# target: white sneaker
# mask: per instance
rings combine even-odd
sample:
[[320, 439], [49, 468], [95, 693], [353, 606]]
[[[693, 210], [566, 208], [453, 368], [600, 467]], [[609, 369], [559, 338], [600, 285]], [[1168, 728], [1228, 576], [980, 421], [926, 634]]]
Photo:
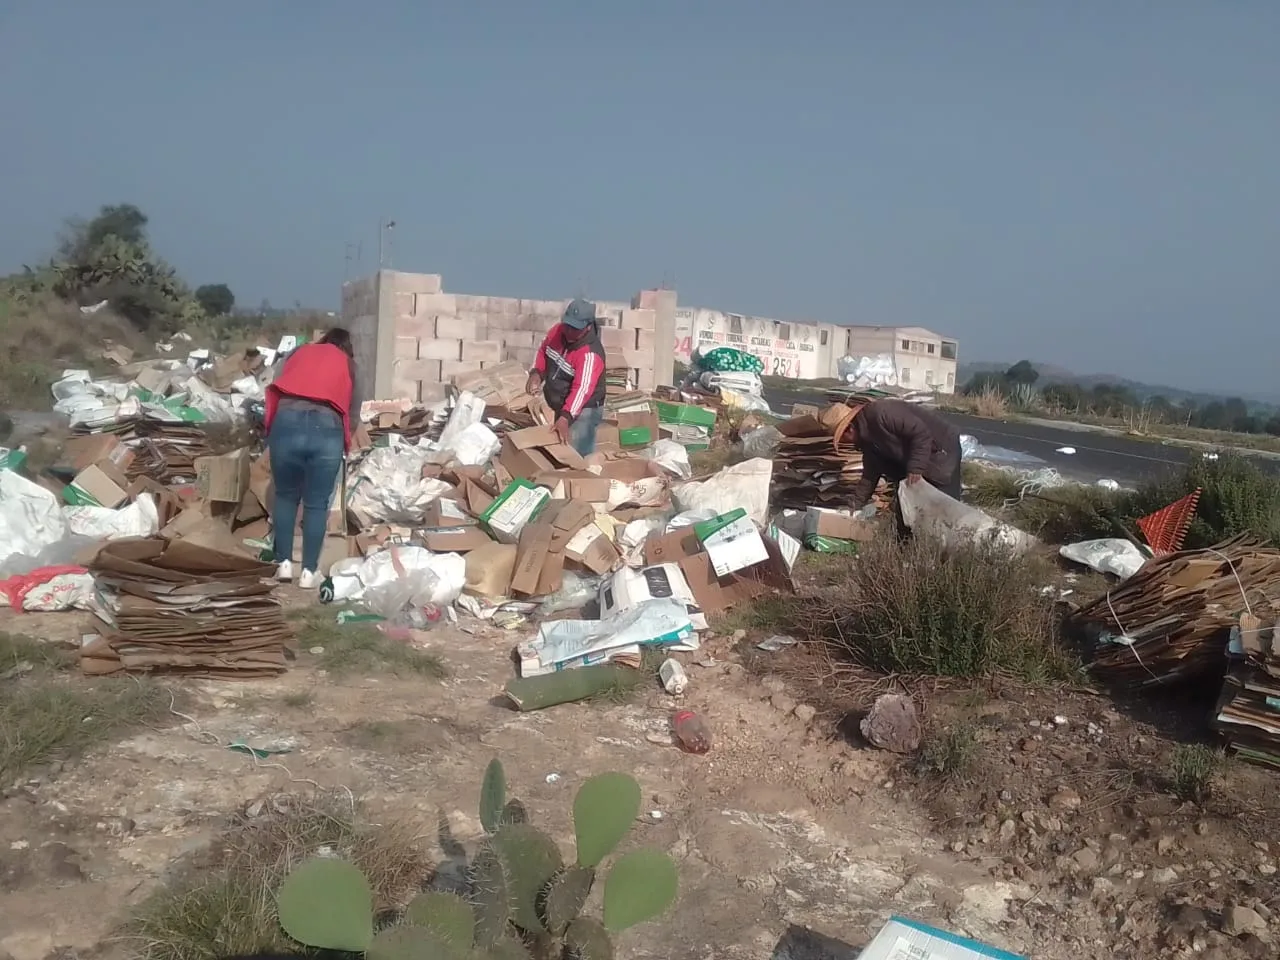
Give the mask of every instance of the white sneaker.
[[298, 586], [303, 589], [315, 589], [319, 587], [323, 580], [323, 578], [318, 572], [304, 569], [301, 574], [298, 581]]
[[277, 568], [276, 579], [283, 582], [292, 581], [294, 576], [292, 563], [289, 559], [280, 563]]

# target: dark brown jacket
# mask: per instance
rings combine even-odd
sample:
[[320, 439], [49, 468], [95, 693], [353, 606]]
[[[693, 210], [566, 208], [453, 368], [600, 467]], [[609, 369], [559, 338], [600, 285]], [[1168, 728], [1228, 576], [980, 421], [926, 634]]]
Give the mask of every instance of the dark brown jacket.
[[926, 408], [894, 399], [882, 399], [865, 404], [854, 422], [858, 444], [863, 453], [863, 475], [854, 492], [853, 505], [855, 509], [868, 502], [881, 478], [897, 482], [912, 474], [918, 474], [935, 486], [946, 487], [959, 466], [959, 432], [956, 427]]

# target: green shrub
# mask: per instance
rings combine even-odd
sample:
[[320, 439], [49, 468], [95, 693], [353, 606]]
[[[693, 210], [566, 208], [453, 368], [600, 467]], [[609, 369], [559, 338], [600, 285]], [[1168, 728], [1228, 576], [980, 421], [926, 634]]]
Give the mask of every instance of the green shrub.
[[801, 610], [811, 636], [823, 637], [855, 663], [882, 673], [966, 677], [1008, 674], [1037, 682], [1064, 678], [1072, 673], [1073, 662], [1055, 642], [1051, 599], [1040, 593], [1050, 571], [1032, 558], [1014, 556], [991, 543], [972, 541], [947, 550], [935, 539], [918, 535], [901, 544], [889, 531], [864, 546], [843, 584], [836, 584]]

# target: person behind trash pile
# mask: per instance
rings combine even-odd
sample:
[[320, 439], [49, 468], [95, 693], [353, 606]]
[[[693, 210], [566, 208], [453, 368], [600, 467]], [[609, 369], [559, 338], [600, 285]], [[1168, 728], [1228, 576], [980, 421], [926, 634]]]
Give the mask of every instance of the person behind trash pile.
[[351, 337], [346, 329], [332, 328], [315, 344], [303, 345], [291, 353], [266, 391], [265, 420], [270, 465], [275, 491], [272, 519], [279, 580], [292, 580], [294, 537], [300, 503], [302, 508], [302, 569], [297, 583], [304, 589], [316, 588], [323, 579], [318, 569], [335, 482], [350, 444], [355, 372]]
[[[846, 436], [863, 454], [863, 476], [853, 490], [852, 506], [855, 511], [869, 503], [881, 478], [912, 485], [922, 480], [958, 500], [962, 495], [960, 432], [955, 426], [930, 410], [895, 399], [881, 399], [864, 403], [857, 411]], [[900, 534], [906, 531], [899, 501], [895, 497], [895, 513]]]
[[526, 385], [526, 393], [535, 394], [541, 386], [546, 401], [556, 415], [554, 429], [562, 442], [571, 444], [578, 453], [584, 456], [594, 453], [597, 431], [602, 418], [606, 392], [604, 349], [601, 342], [595, 304], [582, 299], [575, 299], [566, 306], [561, 322], [554, 326], [540, 345]]

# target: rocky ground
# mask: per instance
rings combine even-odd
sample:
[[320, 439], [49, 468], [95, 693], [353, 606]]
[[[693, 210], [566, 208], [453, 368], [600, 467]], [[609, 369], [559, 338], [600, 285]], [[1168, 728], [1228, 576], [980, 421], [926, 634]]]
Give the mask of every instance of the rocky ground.
[[[445, 681], [381, 672], [336, 676], [320, 670], [305, 638], [297, 667], [271, 683], [180, 685], [182, 716], [72, 760], [32, 770], [0, 788], [0, 951], [17, 960], [42, 960], [54, 952], [128, 956], [137, 945], [113, 939], [123, 919], [181, 863], [214, 842], [231, 817], [269, 813], [273, 798], [322, 788], [352, 792], [375, 819], [421, 821], [423, 844], [430, 847], [441, 812], [463, 843], [478, 838], [477, 793], [484, 767], [496, 755], [505, 764], [511, 789], [568, 849], [572, 842], [570, 807], [578, 783], [611, 768], [632, 773], [645, 789], [639, 840], [668, 849], [679, 863], [682, 895], [668, 917], [624, 934], [618, 954], [626, 958], [767, 958], [791, 923], [861, 946], [891, 913], [907, 914], [1040, 958], [1270, 957], [1280, 941], [1280, 837], [1274, 832], [1280, 807], [1277, 774], [1232, 763], [1223, 768], [1203, 803], [1177, 801], [1169, 779], [1171, 740], [1187, 732], [1158, 711], [1141, 714], [1091, 694], [1039, 694], [1003, 687], [927, 692], [926, 737], [970, 753], [944, 777], [849, 737], [829, 694], [794, 684], [796, 648], [760, 655], [752, 637], [719, 636], [683, 658], [692, 683], [680, 702], [654, 687], [627, 703], [568, 705], [533, 714], [515, 714], [496, 697], [511, 672], [512, 633], [472, 623], [431, 633], [429, 644], [450, 669]], [[669, 742], [668, 721], [675, 708], [691, 707], [710, 720], [717, 741], [707, 756], [684, 755]], [[1, 616], [0, 629], [72, 643], [84, 624], [76, 614]], [[241, 737], [255, 744], [284, 743], [290, 752], [262, 761], [226, 748]]]

